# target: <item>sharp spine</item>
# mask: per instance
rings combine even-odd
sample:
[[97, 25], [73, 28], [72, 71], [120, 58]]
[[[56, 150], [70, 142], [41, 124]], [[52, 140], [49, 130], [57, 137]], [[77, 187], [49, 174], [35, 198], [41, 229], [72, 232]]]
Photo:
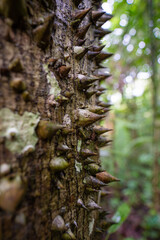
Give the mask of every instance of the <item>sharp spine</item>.
[[61, 78], [63, 78], [64, 76], [64, 78], [68, 76], [68, 74], [71, 69], [71, 68], [72, 67], [63, 65], [58, 68], [58, 73]]
[[41, 120], [38, 125], [36, 130], [38, 137], [45, 140], [47, 139], [51, 139], [53, 136], [57, 131], [62, 129], [63, 127], [64, 129], [64, 126], [59, 124], [56, 124], [50, 121]]
[[98, 10], [96, 11], [92, 11], [92, 18], [93, 22], [96, 22], [105, 12], [106, 11]]
[[106, 184], [99, 180], [99, 179], [92, 176], [87, 176], [89, 177], [85, 177], [83, 183], [84, 181], [84, 183], [87, 187], [90, 186], [94, 188], [99, 188], [105, 186], [106, 186]]
[[83, 39], [85, 36], [88, 30], [91, 25], [91, 23], [88, 24], [84, 27], [80, 28], [77, 33], [76, 36], [78, 39]]
[[89, 111], [90, 110], [82, 109], [78, 109], [80, 110], [76, 110], [75, 112], [77, 116], [77, 120], [79, 121], [77, 121], [79, 126], [86, 126], [91, 124], [103, 118], [104, 117], [106, 116], [96, 114]]
[[112, 33], [112, 31], [106, 29], [98, 28], [100, 29], [95, 29], [94, 34], [95, 32], [95, 37], [101, 38], [108, 34]]
[[108, 173], [109, 172], [103, 171], [105, 172], [101, 172], [96, 174], [96, 178], [103, 182], [103, 183], [107, 183], [106, 184], [111, 182], [120, 181], [119, 179], [115, 177]]

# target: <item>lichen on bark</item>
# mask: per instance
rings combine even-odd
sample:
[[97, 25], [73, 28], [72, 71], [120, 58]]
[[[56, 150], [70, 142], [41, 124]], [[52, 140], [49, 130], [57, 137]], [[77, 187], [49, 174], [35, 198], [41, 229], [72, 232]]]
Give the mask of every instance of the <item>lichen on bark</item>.
[[36, 137], [35, 129], [40, 119], [39, 114], [35, 114], [30, 112], [25, 112], [22, 116], [17, 113], [12, 112], [10, 109], [6, 108], [2, 108], [0, 111], [0, 126], [1, 124], [0, 131], [0, 137], [5, 137], [5, 145], [11, 152], [20, 154], [28, 150], [28, 147], [33, 148], [33, 151], [38, 140], [37, 135]]

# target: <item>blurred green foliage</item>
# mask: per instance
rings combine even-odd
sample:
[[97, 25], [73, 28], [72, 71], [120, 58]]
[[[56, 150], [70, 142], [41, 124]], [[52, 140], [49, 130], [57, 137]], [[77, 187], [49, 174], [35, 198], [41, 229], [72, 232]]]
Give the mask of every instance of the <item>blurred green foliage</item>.
[[[157, 68], [160, 74], [160, 5], [160, 0], [153, 0], [153, 16], [154, 22], [151, 22], [149, 14], [148, 0], [144, 1], [138, 0], [110, 0], [106, 1], [113, 7], [114, 18], [106, 25], [115, 31], [111, 34], [103, 38], [102, 42], [106, 44], [106, 51], [115, 53], [115, 56], [110, 60], [104, 61], [103, 65], [109, 67], [110, 71], [113, 75], [112, 79], [108, 79], [101, 84], [107, 87], [107, 93], [102, 95], [100, 99], [104, 101], [111, 101], [113, 104], [111, 116], [112, 120], [111, 124], [114, 130], [112, 135], [113, 141], [112, 147], [103, 148], [101, 151], [101, 158], [103, 163], [103, 167], [122, 181], [118, 184], [112, 185], [114, 193], [110, 200], [111, 209], [115, 209], [115, 216], [122, 216], [123, 220], [112, 226], [108, 231], [111, 239], [118, 240], [132, 240], [136, 239], [141, 240], [160, 240], [160, 214], [154, 210], [152, 182], [153, 174], [153, 160], [152, 137], [153, 125], [152, 94], [151, 75], [152, 77], [151, 54], [151, 33], [154, 39], [155, 48], [157, 49], [156, 54], [156, 62]], [[130, 227], [133, 233], [133, 235], [125, 236], [120, 231], [119, 236], [110, 234], [118, 230], [122, 226], [123, 222], [127, 223], [133, 214], [137, 214], [137, 218], [141, 219], [138, 227], [134, 227], [132, 220]], [[137, 230], [139, 237], [133, 237]], [[143, 214], [139, 215], [139, 208]], [[153, 27], [153, 32], [151, 32], [151, 24]], [[105, 4], [101, 6], [105, 7]]]

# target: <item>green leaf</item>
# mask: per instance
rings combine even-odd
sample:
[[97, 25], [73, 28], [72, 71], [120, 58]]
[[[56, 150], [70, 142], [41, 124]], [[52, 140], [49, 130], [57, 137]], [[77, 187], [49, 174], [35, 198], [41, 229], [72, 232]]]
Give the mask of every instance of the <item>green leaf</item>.
[[109, 235], [115, 232], [116, 232], [126, 219], [130, 213], [131, 209], [127, 203], [122, 203], [124, 204], [120, 205], [118, 209], [117, 210], [117, 211], [112, 218], [112, 220], [116, 222], [117, 223], [113, 225], [109, 228], [108, 233]]

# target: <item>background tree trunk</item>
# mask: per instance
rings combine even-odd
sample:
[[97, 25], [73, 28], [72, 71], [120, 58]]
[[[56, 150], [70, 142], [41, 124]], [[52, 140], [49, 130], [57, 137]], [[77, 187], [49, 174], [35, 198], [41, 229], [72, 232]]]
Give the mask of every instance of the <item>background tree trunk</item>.
[[[85, 209], [91, 200], [99, 204], [100, 188], [93, 192], [87, 192], [84, 178], [90, 176], [89, 172], [85, 169], [84, 163], [88, 155], [93, 155], [92, 159], [96, 164], [100, 165], [98, 154], [97, 137], [92, 123], [103, 116], [89, 112], [80, 111], [77, 109], [85, 109], [96, 105], [96, 96], [87, 97], [86, 88], [80, 86], [76, 79], [78, 73], [87, 76], [95, 75], [96, 63], [92, 60], [88, 60], [87, 55], [81, 56], [82, 47], [74, 47], [80, 44], [79, 40], [86, 38], [85, 46], [98, 44], [98, 38], [94, 38], [95, 23], [91, 17], [91, 8], [80, 25], [73, 21], [72, 15], [79, 9], [86, 9], [92, 7], [96, 10], [100, 3], [95, 4], [88, 0], [80, 1], [62, 0], [50, 1], [30, 1], [18, 0], [17, 2], [9, 0], [2, 0], [0, 4], [1, 15], [0, 20], [0, 64], [1, 74], [0, 91], [1, 97], [0, 104], [1, 108], [0, 113], [1, 128], [0, 161], [1, 166], [0, 199], [0, 239], [6, 240], [13, 239], [19, 240], [26, 239], [82, 239], [97, 239], [94, 235], [98, 214], [97, 210], [90, 211]], [[81, 28], [86, 27], [87, 23], [92, 23], [84, 38]], [[98, 81], [90, 89], [97, 89]], [[77, 204], [78, 199], [83, 200], [84, 206], [80, 202]], [[85, 152], [86, 148], [90, 150], [90, 154]], [[85, 113], [90, 115], [81, 116]], [[88, 124], [84, 124], [87, 119]]]

